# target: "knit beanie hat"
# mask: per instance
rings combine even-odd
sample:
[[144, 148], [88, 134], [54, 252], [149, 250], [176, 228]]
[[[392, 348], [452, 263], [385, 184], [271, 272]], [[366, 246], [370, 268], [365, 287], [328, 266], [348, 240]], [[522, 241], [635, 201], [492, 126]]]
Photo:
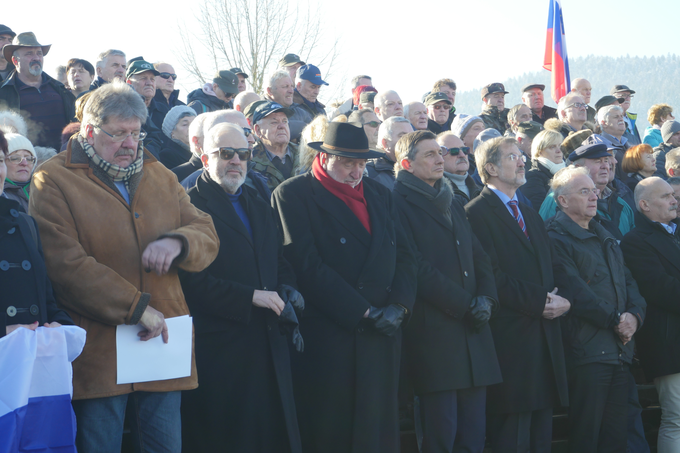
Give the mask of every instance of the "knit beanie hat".
[[676, 132], [680, 132], [680, 122], [674, 121], [667, 121], [662, 125], [661, 129], [661, 133], [664, 143], [670, 143], [671, 138]]
[[477, 121], [484, 122], [480, 117], [464, 114], [460, 114], [455, 117], [452, 123], [451, 128], [451, 132], [462, 140], [465, 135], [469, 130], [472, 125]]
[[171, 137], [171, 134], [179, 121], [183, 118], [189, 116], [195, 116], [197, 115], [195, 110], [189, 107], [184, 105], [180, 105], [172, 108], [166, 115], [162, 125], [162, 130], [165, 135], [169, 138]]
[[37, 156], [34, 147], [28, 139], [22, 135], [14, 133], [4, 134], [8, 144], [8, 155], [11, 155], [14, 151], [25, 150], [31, 153], [37, 160]]
[[482, 143], [489, 140], [494, 138], [501, 137], [500, 132], [494, 128], [487, 128], [478, 135], [473, 142], [473, 151]]

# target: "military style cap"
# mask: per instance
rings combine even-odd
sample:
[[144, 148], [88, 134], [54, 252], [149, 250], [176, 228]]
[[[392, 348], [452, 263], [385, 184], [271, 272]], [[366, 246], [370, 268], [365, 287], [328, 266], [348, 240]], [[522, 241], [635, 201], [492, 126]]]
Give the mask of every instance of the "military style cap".
[[582, 142], [581, 146], [577, 148], [569, 155], [568, 159], [573, 162], [582, 158], [591, 159], [595, 159], [603, 157], [608, 157], [610, 156], [606, 142], [598, 135], [593, 134]]
[[238, 76], [238, 75], [242, 75], [245, 79], [249, 78], [248, 74], [244, 72], [241, 68], [235, 67], [233, 68], [231, 68], [230, 71]]
[[369, 92], [365, 91], [360, 94], [360, 103], [365, 103], [374, 102], [374, 99], [377, 93], [378, 92], [371, 91]]
[[486, 86], [482, 88], [481, 95], [482, 99], [488, 95], [494, 93], [498, 93], [498, 92], [506, 94], [510, 93], [506, 91], [505, 90], [504, 85], [501, 83], [493, 83]]
[[238, 88], [239, 80], [237, 76], [232, 72], [228, 70], [221, 70], [216, 73], [213, 79], [213, 83], [217, 84], [219, 88], [227, 94], [231, 94], [235, 95], [239, 93]]
[[262, 119], [271, 114], [278, 112], [283, 112], [289, 118], [293, 116], [294, 112], [292, 109], [286, 108], [279, 104], [275, 102], [269, 101], [265, 101], [265, 103], [261, 104], [255, 109], [252, 120], [253, 123], [257, 123]]
[[610, 93], [611, 95], [615, 95], [616, 94], [614, 93], [626, 91], [631, 93], [629, 94], [635, 94], [635, 91], [630, 89], [628, 86], [624, 85], [616, 85], [611, 89]]
[[127, 68], [126, 75], [126, 79], [128, 79], [133, 75], [145, 72], [150, 71], [157, 77], [160, 73], [153, 66], [152, 64], [143, 60], [134, 60]]
[[596, 102], [595, 107], [596, 112], [600, 110], [603, 107], [611, 105], [615, 103], [615, 102], [619, 102], [619, 103], [623, 101], [623, 99], [617, 98], [615, 96], [605, 95], [600, 99]]
[[452, 104], [448, 97], [445, 93], [439, 92], [435, 92], [437, 93], [431, 93], [427, 95], [425, 99], [424, 104], [429, 107], [429, 106], [437, 103], [443, 101], [449, 104], [449, 105], [453, 105]]
[[524, 92], [525, 92], [531, 89], [536, 88], [541, 89], [539, 90], [544, 91], [545, 87], [545, 85], [541, 84], [530, 84], [524, 86], [521, 91]]
[[254, 114], [257, 108], [263, 104], [269, 102], [266, 100], [258, 100], [251, 103], [247, 106], [245, 108], [243, 112], [245, 117], [247, 118], [251, 118]]
[[286, 54], [284, 57], [279, 60], [279, 67], [286, 67], [294, 65], [298, 63], [305, 65], [306, 63], [302, 61], [298, 55], [290, 53], [291, 54]]
[[526, 122], [521, 122], [518, 126], [517, 132], [523, 134], [532, 139], [540, 132], [543, 130], [543, 126], [539, 123], [534, 121], [524, 121]]

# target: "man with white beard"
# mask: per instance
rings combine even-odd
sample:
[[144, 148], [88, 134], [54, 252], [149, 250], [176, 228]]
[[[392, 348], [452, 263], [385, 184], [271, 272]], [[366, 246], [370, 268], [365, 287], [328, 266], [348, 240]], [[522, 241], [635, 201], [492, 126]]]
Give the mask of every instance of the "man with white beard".
[[5, 104], [7, 108], [18, 110], [26, 118], [30, 117], [32, 121], [42, 124], [42, 130], [38, 138], [32, 145], [61, 149], [61, 133], [63, 129], [75, 115], [75, 98], [64, 85], [43, 72], [43, 57], [49, 52], [51, 45], [40, 45], [33, 32], [26, 32], [16, 36], [11, 44], [3, 46], [3, 55], [6, 60], [12, 62], [16, 69], [9, 78], [0, 85], [0, 104]]

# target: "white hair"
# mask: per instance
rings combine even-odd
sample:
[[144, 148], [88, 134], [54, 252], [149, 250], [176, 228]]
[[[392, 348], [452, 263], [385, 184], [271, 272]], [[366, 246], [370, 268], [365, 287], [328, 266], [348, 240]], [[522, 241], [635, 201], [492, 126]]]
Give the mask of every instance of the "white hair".
[[606, 122], [611, 112], [615, 110], [619, 110], [623, 115], [623, 109], [618, 105], [611, 105], [603, 107], [597, 112], [597, 120], [599, 124]]
[[[271, 74], [269, 77], [267, 87], [272, 90], [275, 88], [277, 82], [281, 79], [285, 77], [286, 77], [290, 78], [290, 74], [287, 70], [281, 69], [279, 69]], [[291, 80], [291, 82], [295, 82], [293, 81]]]
[[396, 123], [406, 123], [410, 125], [409, 120], [404, 117], [398, 116], [393, 116], [384, 121], [380, 126], [377, 139], [378, 147], [381, 147], [382, 142], [383, 138], [390, 140], [394, 139], [392, 135], [393, 129], [393, 125]]
[[383, 91], [376, 94], [374, 98], [374, 107], [382, 109], [384, 107], [384, 103], [387, 96], [389, 94], [393, 93], [399, 96], [397, 92], [393, 90], [386, 90], [388, 91]]
[[100, 53], [97, 59], [96, 67], [103, 69], [106, 65], [107, 60], [109, 56], [122, 56], [125, 60], [126, 56], [125, 53], [119, 50], [114, 49], [110, 49]]
[[557, 205], [561, 207], [558, 197], [564, 195], [569, 188], [573, 179], [578, 176], [588, 176], [590, 179], [590, 174], [588, 168], [582, 167], [569, 166], [558, 171], [553, 177], [551, 184], [551, 188], [553, 192], [553, 197]]
[[225, 122], [223, 123], [216, 124], [206, 131], [204, 142], [204, 149], [211, 149], [215, 147], [219, 141], [220, 137], [226, 132], [233, 131], [238, 132], [245, 140], [245, 136], [242, 128], [232, 123]]

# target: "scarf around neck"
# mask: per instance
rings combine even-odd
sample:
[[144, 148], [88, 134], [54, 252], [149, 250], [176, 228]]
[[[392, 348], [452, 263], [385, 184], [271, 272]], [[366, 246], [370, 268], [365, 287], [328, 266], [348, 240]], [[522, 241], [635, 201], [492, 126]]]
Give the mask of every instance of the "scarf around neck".
[[540, 156], [536, 160], [546, 167], [550, 172], [553, 175], [560, 170], [564, 168], [565, 168], [566, 164], [567, 163], [563, 162], [560, 164], [556, 164], [550, 160], [544, 157]]
[[396, 180], [402, 184], [412, 190], [422, 195], [435, 206], [438, 211], [446, 218], [448, 222], [452, 225], [451, 214], [451, 203], [453, 199], [453, 192], [451, 184], [447, 178], [443, 177], [436, 182], [433, 187], [407, 171], [403, 170], [398, 173]]
[[87, 156], [91, 159], [93, 163], [107, 174], [115, 182], [123, 182], [127, 190], [130, 191], [130, 179], [136, 174], [141, 172], [143, 168], [143, 141], [140, 140], [138, 144], [137, 159], [131, 163], [128, 167], [124, 168], [109, 162], [103, 159], [97, 154], [92, 146], [78, 133], [77, 139]]
[[313, 162], [312, 167], [313, 176], [322, 184], [325, 189], [345, 203], [356, 216], [369, 233], [371, 233], [370, 220], [367, 208], [367, 203], [364, 196], [363, 185], [363, 180], [353, 188], [348, 184], [341, 183], [333, 179], [322, 166], [320, 160], [320, 153], [318, 153]]

